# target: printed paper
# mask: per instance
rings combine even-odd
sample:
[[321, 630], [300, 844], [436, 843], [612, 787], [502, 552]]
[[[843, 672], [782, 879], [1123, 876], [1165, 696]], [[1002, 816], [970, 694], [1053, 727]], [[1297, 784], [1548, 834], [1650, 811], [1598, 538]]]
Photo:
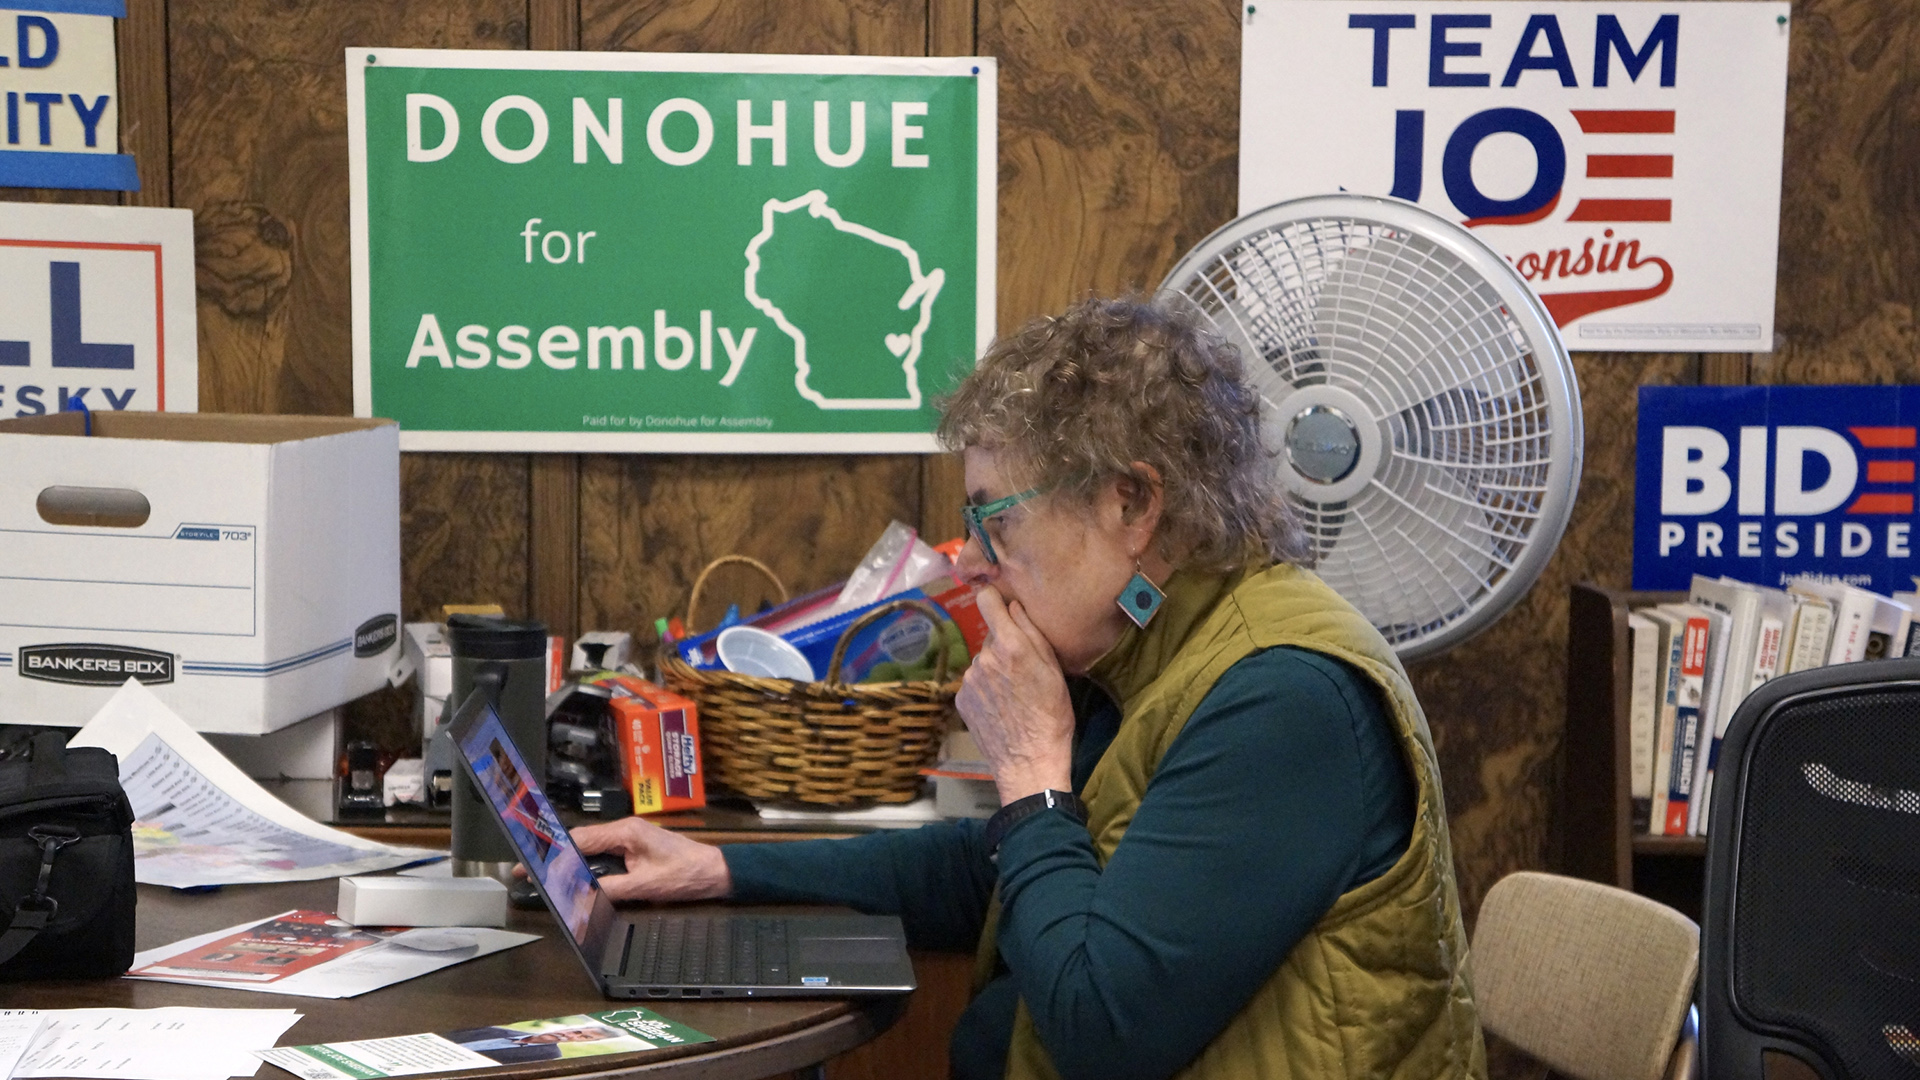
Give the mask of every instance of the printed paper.
[[442, 1035], [424, 1034], [361, 1041], [279, 1048], [260, 1052], [260, 1057], [306, 1080], [377, 1080], [381, 1078], [643, 1051], [673, 1045], [714, 1041], [712, 1037], [640, 1007], [463, 1030]]

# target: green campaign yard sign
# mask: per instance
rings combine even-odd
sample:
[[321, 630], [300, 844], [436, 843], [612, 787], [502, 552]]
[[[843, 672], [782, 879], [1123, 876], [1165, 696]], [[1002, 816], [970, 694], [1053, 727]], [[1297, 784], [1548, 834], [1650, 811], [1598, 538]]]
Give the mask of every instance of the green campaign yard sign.
[[355, 413], [399, 420], [403, 450], [764, 452], [910, 452], [934, 450], [935, 401], [987, 346], [994, 323], [996, 129], [994, 60], [959, 59], [348, 49], [347, 56], [352, 211]]

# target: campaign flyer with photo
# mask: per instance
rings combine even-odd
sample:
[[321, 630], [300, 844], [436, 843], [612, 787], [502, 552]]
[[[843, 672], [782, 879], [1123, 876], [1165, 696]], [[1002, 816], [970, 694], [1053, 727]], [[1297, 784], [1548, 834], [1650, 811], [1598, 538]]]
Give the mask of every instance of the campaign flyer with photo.
[[632, 1008], [510, 1023], [439, 1034], [421, 1034], [359, 1041], [278, 1048], [256, 1052], [261, 1058], [305, 1080], [364, 1080], [645, 1051], [664, 1047], [714, 1041], [712, 1037], [643, 1008]]

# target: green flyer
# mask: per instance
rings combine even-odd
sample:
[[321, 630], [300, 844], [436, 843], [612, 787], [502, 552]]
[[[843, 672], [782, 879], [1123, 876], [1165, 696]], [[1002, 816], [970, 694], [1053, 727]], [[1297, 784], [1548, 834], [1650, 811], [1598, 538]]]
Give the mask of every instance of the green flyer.
[[582, 1057], [639, 1052], [669, 1046], [713, 1041], [712, 1037], [641, 1007], [538, 1020], [522, 1021], [443, 1034], [421, 1034], [358, 1041], [274, 1048], [256, 1052], [261, 1058], [305, 1080], [369, 1080]]

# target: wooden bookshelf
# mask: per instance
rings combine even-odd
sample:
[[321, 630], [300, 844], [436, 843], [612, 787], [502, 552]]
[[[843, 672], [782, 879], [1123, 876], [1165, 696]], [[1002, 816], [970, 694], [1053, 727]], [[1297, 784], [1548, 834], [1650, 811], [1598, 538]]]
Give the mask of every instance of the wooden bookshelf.
[[1691, 836], [1682, 837], [1639, 834], [1633, 837], [1632, 846], [1634, 854], [1669, 855], [1685, 855], [1704, 856], [1706, 848], [1705, 837]]
[[1630, 664], [1627, 617], [1631, 609], [1687, 599], [1684, 592], [1628, 592], [1583, 582], [1570, 587], [1567, 699], [1561, 791], [1562, 865], [1567, 874], [1621, 887], [1657, 899], [1697, 919], [1700, 914], [1705, 848], [1705, 838], [1644, 835], [1634, 832], [1630, 791]]

